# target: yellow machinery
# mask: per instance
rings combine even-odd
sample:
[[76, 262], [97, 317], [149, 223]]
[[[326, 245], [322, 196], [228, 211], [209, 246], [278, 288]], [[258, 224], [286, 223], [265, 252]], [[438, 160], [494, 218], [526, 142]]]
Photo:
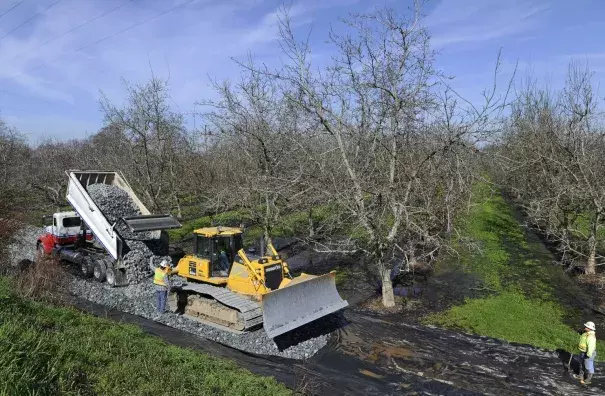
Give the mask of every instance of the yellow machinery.
[[242, 230], [238, 228], [224, 227], [209, 227], [194, 230], [193, 254], [181, 258], [172, 273], [187, 278], [188, 282], [168, 298], [171, 308], [191, 318], [220, 325], [238, 331], [244, 331], [263, 324], [266, 332], [272, 338], [346, 307], [348, 303], [341, 298], [336, 289], [334, 272], [318, 276], [303, 274], [292, 278], [287, 264], [275, 250], [270, 242], [267, 247], [270, 254], [264, 256], [261, 247], [261, 256], [247, 256], [242, 247]]

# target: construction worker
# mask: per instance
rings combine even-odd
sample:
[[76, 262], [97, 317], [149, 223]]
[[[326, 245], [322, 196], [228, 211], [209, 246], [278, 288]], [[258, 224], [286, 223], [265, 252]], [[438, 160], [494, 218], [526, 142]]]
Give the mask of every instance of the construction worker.
[[170, 263], [166, 260], [162, 260], [159, 267], [155, 269], [153, 281], [155, 285], [156, 291], [156, 301], [157, 311], [160, 313], [164, 313], [168, 294], [171, 288], [170, 279], [169, 280], [170, 270]]
[[229, 258], [225, 249], [221, 249], [219, 256], [220, 266], [221, 271], [224, 271], [224, 273], [228, 273], [226, 272], [228, 271], [230, 266], [230, 262]]
[[580, 356], [581, 360], [580, 371], [579, 375], [575, 376], [576, 378], [580, 379], [581, 384], [590, 384], [594, 371], [594, 360], [596, 356], [596, 337], [595, 332], [596, 328], [594, 322], [589, 321], [584, 324], [584, 331], [580, 338], [578, 347], [581, 353]]

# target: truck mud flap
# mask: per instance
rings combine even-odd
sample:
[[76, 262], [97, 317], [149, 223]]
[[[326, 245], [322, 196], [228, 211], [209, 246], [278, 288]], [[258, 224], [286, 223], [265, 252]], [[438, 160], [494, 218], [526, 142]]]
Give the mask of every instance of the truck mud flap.
[[265, 330], [269, 337], [273, 338], [303, 325], [347, 307], [348, 303], [340, 297], [336, 288], [334, 273], [329, 273], [321, 276], [304, 278], [297, 278], [284, 288], [273, 291], [262, 296], [263, 321]]
[[116, 287], [129, 285], [128, 279], [127, 278], [126, 271], [127, 270], [119, 268], [121, 269], [115, 269], [115, 285]]

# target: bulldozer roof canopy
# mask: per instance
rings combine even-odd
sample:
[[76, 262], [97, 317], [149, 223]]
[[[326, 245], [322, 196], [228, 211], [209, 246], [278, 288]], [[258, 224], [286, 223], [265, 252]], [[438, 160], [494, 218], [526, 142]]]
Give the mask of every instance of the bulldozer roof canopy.
[[221, 235], [228, 236], [241, 234], [242, 232], [241, 228], [229, 227], [224, 227], [220, 226], [218, 227], [207, 227], [196, 229], [193, 231], [195, 234], [202, 235], [206, 237], [211, 237]]

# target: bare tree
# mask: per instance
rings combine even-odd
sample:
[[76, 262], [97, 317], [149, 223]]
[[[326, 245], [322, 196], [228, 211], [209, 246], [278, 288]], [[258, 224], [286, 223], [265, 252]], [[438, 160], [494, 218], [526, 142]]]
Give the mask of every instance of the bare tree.
[[51, 206], [52, 210], [57, 210], [62, 206], [66, 205], [65, 197], [67, 186], [67, 179], [65, 175], [65, 171], [71, 169], [80, 169], [85, 168], [88, 162], [84, 154], [84, 144], [81, 140], [59, 141], [50, 139], [44, 141], [33, 150], [30, 162], [31, 169], [27, 176], [27, 178], [31, 186], [45, 197], [46, 207]]
[[549, 237], [558, 244], [565, 262], [583, 258], [586, 262], [586, 273], [594, 274], [598, 259], [603, 259], [598, 250], [601, 241], [605, 203], [605, 185], [601, 176], [605, 169], [603, 153], [604, 149], [602, 115], [598, 110], [598, 104], [591, 80], [592, 73], [577, 64], [570, 64], [565, 88], [557, 93], [538, 88], [535, 83], [528, 84], [520, 93], [512, 114], [509, 130], [505, 137], [501, 150], [509, 176], [506, 181], [511, 189], [518, 191], [533, 223]]
[[162, 210], [167, 207], [174, 208], [181, 217], [181, 171], [183, 167], [192, 165], [183, 163], [181, 154], [190, 149], [189, 140], [182, 115], [172, 110], [169, 103], [168, 81], [154, 77], [145, 84], [132, 85], [127, 82], [124, 83], [128, 96], [126, 106], [116, 108], [104, 94], [101, 99], [101, 105], [107, 124], [102, 136], [96, 137], [93, 141], [103, 154], [95, 156], [100, 163], [108, 158], [126, 172], [134, 182], [136, 188], [141, 191], [154, 210]]
[[24, 213], [32, 208], [31, 203], [34, 196], [27, 182], [27, 175], [30, 170], [31, 151], [24, 137], [0, 119], [0, 253], [12, 236], [14, 231], [19, 227], [18, 220], [22, 220]]
[[204, 115], [207, 120], [218, 133], [218, 141], [225, 157], [220, 162], [223, 176], [229, 175], [229, 182], [224, 187], [228, 189], [231, 205], [248, 209], [255, 221], [262, 225], [264, 237], [267, 241], [272, 233], [272, 228], [279, 218], [281, 211], [291, 209], [291, 202], [297, 193], [296, 189], [304, 166], [304, 158], [299, 156], [299, 147], [293, 143], [298, 137], [299, 121], [298, 114], [283, 96], [277, 81], [262, 73], [255, 71], [251, 65], [245, 71], [240, 80], [234, 85], [228, 82], [214, 83], [214, 87], [219, 96], [218, 100], [200, 102], [209, 109]]
[[290, 61], [276, 72], [263, 71], [284, 84], [287, 98], [310, 117], [317, 126], [315, 132], [300, 137], [313, 140], [313, 144], [306, 144], [307, 156], [313, 159], [316, 173], [306, 180], [313, 186], [313, 194], [321, 197], [338, 215], [339, 238], [324, 234], [323, 245], [326, 251], [365, 252], [382, 280], [383, 304], [388, 307], [394, 305], [391, 277], [393, 266], [399, 256], [405, 256], [406, 268], [415, 263], [419, 254], [430, 261], [439, 247], [444, 216], [447, 228], [452, 229], [452, 213], [456, 208], [459, 196], [468, 193], [467, 161], [475, 136], [489, 123], [488, 115], [496, 109], [492, 102], [495, 90], [486, 97], [486, 105], [480, 109], [473, 107], [466, 114], [460, 113], [456, 95], [443, 84], [442, 76], [433, 66], [435, 53], [430, 49], [429, 34], [420, 21], [420, 4], [416, 3], [410, 17], [401, 17], [389, 9], [377, 9], [374, 13], [354, 15], [344, 22], [351, 33], [342, 36], [332, 32], [329, 38], [337, 52], [331, 65], [322, 71], [315, 71], [311, 62], [311, 50], [307, 42], [298, 42], [293, 32], [286, 12], [280, 23], [282, 49]]

